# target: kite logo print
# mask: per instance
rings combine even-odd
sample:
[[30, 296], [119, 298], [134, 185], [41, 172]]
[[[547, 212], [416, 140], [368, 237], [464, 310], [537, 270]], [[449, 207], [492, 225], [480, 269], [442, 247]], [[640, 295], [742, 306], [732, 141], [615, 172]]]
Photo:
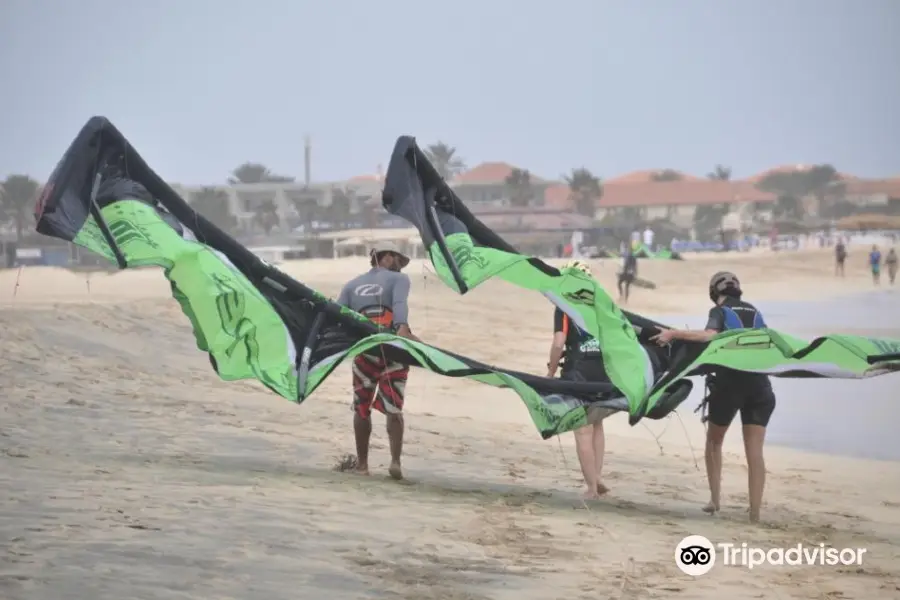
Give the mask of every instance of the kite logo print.
[[383, 289], [381, 285], [377, 284], [363, 284], [358, 286], [354, 290], [354, 295], [362, 297], [381, 296], [383, 293]]
[[120, 246], [125, 246], [134, 241], [141, 241], [153, 246], [148, 237], [130, 221], [120, 219], [116, 220], [109, 224], [109, 231]]
[[595, 295], [593, 291], [587, 288], [583, 288], [575, 292], [567, 292], [563, 294], [563, 297], [575, 303], [590, 305], [593, 305], [595, 301]]
[[257, 373], [259, 378], [265, 381], [261, 371], [258, 367], [259, 353], [259, 347], [256, 338], [256, 328], [252, 321], [245, 316], [246, 306], [246, 297], [244, 293], [220, 276], [214, 276], [215, 280], [221, 292], [214, 298], [223, 331], [234, 338], [234, 342], [224, 351], [230, 358], [239, 345], [243, 344], [247, 352], [247, 359]]
[[478, 269], [485, 269], [487, 265], [486, 261], [481, 257], [475, 254], [473, 247], [463, 245], [452, 250], [452, 257], [458, 268], [461, 270], [470, 263], [473, 263]]
[[875, 338], [869, 338], [869, 340], [878, 350], [882, 354], [900, 354], [900, 343], [894, 342], [887, 340]]

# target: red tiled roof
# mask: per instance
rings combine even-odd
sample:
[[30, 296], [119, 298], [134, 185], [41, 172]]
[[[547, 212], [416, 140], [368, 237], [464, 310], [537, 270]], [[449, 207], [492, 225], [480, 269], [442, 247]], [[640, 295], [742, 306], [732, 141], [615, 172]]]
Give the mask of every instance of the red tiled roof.
[[[656, 169], [652, 170], [646, 170], [634, 171], [629, 173], [605, 180], [606, 183], [647, 183], [654, 182], [653, 177], [658, 173], [666, 170], [664, 169]], [[702, 181], [704, 179], [680, 171], [672, 170], [681, 176], [683, 181]]]
[[569, 197], [571, 191], [569, 186], [565, 184], [560, 184], [547, 187], [544, 193], [544, 206], [556, 209], [562, 209], [571, 208], [571, 204]]
[[[503, 183], [516, 167], [504, 162], [484, 162], [471, 169], [460, 174], [453, 180], [452, 184], [490, 184]], [[541, 182], [544, 180], [531, 173], [530, 176], [532, 182]]]
[[[775, 167], [749, 177], [743, 180], [753, 183], [758, 183], [770, 175], [778, 173], [790, 173], [796, 171], [804, 171], [812, 168], [815, 165], [799, 164], [792, 164]], [[859, 179], [855, 176], [850, 174], [838, 172], [838, 176], [842, 179], [847, 181]]]
[[758, 190], [753, 184], [746, 182], [700, 180], [696, 181], [658, 182], [643, 184], [606, 184], [600, 206], [616, 207], [637, 206], [700, 205], [741, 202], [773, 202], [777, 199], [775, 195]]
[[860, 196], [880, 194], [885, 194], [891, 198], [900, 198], [900, 177], [896, 178], [876, 180], [870, 180], [856, 179], [846, 181], [845, 193], [849, 195], [856, 195]]
[[523, 212], [511, 212], [507, 214], [500, 213], [485, 215], [479, 215], [479, 220], [495, 231], [538, 230], [556, 230], [565, 231], [590, 227], [593, 222], [593, 218], [567, 211], [562, 211]]
[[[777, 199], [775, 195], [758, 190], [752, 183], [737, 181], [716, 181], [699, 179], [695, 181], [686, 181], [639, 183], [605, 183], [603, 187], [603, 196], [597, 207], [666, 206], [676, 205], [713, 204], [743, 202], [773, 202]], [[559, 209], [571, 207], [570, 191], [567, 185], [550, 186], [545, 192], [545, 205]]]

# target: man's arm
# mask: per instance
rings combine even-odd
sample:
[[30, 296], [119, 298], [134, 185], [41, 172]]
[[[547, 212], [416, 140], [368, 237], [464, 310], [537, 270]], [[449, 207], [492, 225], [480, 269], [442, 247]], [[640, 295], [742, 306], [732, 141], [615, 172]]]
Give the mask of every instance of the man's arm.
[[714, 336], [724, 330], [724, 323], [725, 319], [723, 311], [720, 307], [715, 307], [709, 311], [708, 321], [704, 330], [665, 330], [656, 337], [661, 342], [677, 340], [689, 342], [702, 343], [710, 341]]
[[554, 311], [554, 334], [552, 339], [547, 369], [547, 377], [554, 377], [559, 367], [559, 363], [562, 357], [568, 332], [569, 323], [568, 318], [559, 308]]
[[674, 332], [673, 339], [691, 342], [706, 342], [725, 329], [725, 316], [723, 310], [718, 306], [713, 308], [709, 311], [707, 324], [703, 330], [682, 330]]
[[403, 337], [416, 341], [421, 341], [418, 337], [413, 334], [409, 326], [409, 313], [408, 300], [410, 289], [410, 279], [406, 274], [398, 274], [393, 287], [392, 304], [393, 324], [397, 334]]
[[690, 342], [697, 342], [701, 343], [709, 341], [719, 333], [717, 330], [704, 329], [706, 330], [673, 330], [670, 335], [672, 340], [678, 340]]

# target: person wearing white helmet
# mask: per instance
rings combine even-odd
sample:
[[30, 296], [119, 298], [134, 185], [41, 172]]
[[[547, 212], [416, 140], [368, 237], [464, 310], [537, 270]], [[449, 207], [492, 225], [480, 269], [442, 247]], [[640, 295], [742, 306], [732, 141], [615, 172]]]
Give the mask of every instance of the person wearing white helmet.
[[[726, 432], [737, 413], [741, 415], [743, 438], [748, 469], [749, 511], [752, 523], [759, 520], [765, 482], [765, 464], [763, 450], [767, 425], [775, 408], [776, 400], [768, 375], [742, 372], [720, 368], [707, 380], [708, 394], [702, 406], [708, 410], [705, 458], [711, 498], [703, 511], [713, 514], [720, 510], [720, 499], [723, 443]], [[738, 329], [754, 329], [767, 327], [761, 312], [754, 306], [742, 300], [742, 290], [737, 275], [724, 271], [713, 274], [709, 285], [709, 297], [716, 304], [709, 312], [707, 326], [702, 330], [664, 330], [652, 339], [663, 346], [675, 340], [690, 342], [707, 342], [722, 331]]]
[[[404, 428], [403, 407], [409, 366], [389, 361], [376, 348], [369, 354], [362, 354], [354, 359], [352, 367], [354, 429], [357, 454], [356, 471], [361, 474], [369, 475], [368, 459], [371, 430], [371, 413], [373, 407], [386, 416], [391, 458], [389, 473], [394, 479], [402, 479], [401, 457]], [[410, 328], [408, 301], [411, 279], [400, 271], [409, 263], [409, 259], [393, 242], [383, 241], [376, 244], [370, 252], [371, 269], [347, 283], [343, 288], [338, 299], [339, 303], [367, 317], [377, 324], [390, 329], [402, 336], [417, 340]]]
[[[554, 314], [554, 331], [548, 365], [547, 377], [555, 377], [562, 361], [561, 378], [579, 381], [609, 381], [604, 367], [599, 345], [595, 338], [577, 328], [563, 311], [556, 307]], [[585, 499], [595, 499], [609, 490], [602, 482], [602, 472], [605, 450], [605, 435], [602, 421], [614, 411], [598, 407], [591, 407], [588, 411], [588, 425], [575, 431], [576, 450], [586, 486]], [[577, 269], [590, 275], [590, 268], [585, 262], [578, 260], [570, 260], [564, 268]]]

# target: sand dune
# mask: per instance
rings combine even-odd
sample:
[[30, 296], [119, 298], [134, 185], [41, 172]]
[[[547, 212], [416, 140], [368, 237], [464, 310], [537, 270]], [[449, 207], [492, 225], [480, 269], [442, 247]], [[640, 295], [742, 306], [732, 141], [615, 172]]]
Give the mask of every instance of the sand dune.
[[[373, 440], [373, 476], [365, 479], [332, 471], [334, 463], [352, 448], [347, 370], [345, 366], [302, 406], [293, 405], [249, 382], [224, 383], [215, 377], [158, 270], [86, 276], [50, 268], [0, 272], [2, 418], [0, 437], [0, 598], [13, 600], [397, 598], [417, 600], [656, 598], [891, 598], [900, 594], [900, 464], [821, 456], [778, 448], [769, 449], [770, 482], [762, 527], [746, 524], [745, 470], [736, 431], [726, 456], [724, 514], [712, 520], [699, 512], [707, 490], [702, 465], [702, 428], [686, 406], [679, 419], [630, 428], [621, 414], [609, 419], [608, 498], [589, 507], [581, 505], [577, 464], [570, 436], [542, 442], [517, 398], [503, 391], [414, 370], [408, 388], [407, 482], [396, 484], [383, 475], [387, 461], [386, 438], [378, 427]], [[485, 361], [541, 373], [549, 341], [552, 309], [543, 297], [492, 281], [461, 298], [445, 288], [424, 264], [411, 264], [413, 329], [426, 340]], [[754, 299], [827, 297], [870, 288], [862, 263], [844, 281], [832, 278], [829, 252], [698, 258], [681, 263], [641, 261], [641, 275], [660, 285], [655, 292], [636, 290], [630, 309], [666, 314], [706, 312], [705, 285], [712, 270], [734, 269]], [[672, 560], [676, 543], [687, 534], [770, 547], [820, 543], [869, 549], [862, 567], [718, 567], [698, 580], [680, 574]], [[362, 258], [282, 264], [285, 271], [330, 295], [366, 265]], [[618, 265], [613, 261], [593, 261], [597, 277], [611, 286]]]

